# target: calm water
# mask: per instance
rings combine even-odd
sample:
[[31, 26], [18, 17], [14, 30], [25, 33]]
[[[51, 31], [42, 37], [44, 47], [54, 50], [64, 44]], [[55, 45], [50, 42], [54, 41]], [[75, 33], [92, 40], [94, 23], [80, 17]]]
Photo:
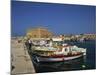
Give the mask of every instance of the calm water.
[[38, 73], [47, 72], [51, 72], [64, 71], [79, 70], [94, 69], [96, 68], [95, 62], [96, 64], [95, 59], [96, 61], [95, 57], [96, 58], [95, 54], [96, 56], [96, 47], [95, 43], [96, 45], [95, 41], [88, 41], [86, 42], [66, 42], [72, 44], [79, 46], [77, 47], [87, 48], [87, 54], [86, 58], [74, 59], [76, 60], [61, 62], [57, 62], [53, 63], [55, 62], [49, 63], [37, 63], [35, 60], [35, 55], [34, 54], [30, 54], [32, 58], [33, 64], [35, 66], [37, 74]]

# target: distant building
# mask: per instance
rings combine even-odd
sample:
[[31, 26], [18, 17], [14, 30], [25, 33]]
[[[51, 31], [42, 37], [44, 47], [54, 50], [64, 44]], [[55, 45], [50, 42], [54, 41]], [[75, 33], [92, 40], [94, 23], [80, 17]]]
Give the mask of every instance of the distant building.
[[83, 40], [81, 39], [85, 40], [83, 39], [88, 40], [96, 40], [96, 34], [80, 34], [77, 38], [77, 40]]
[[90, 39], [91, 39], [95, 40], [96, 38], [96, 34], [84, 34], [85, 38]]
[[26, 35], [27, 37], [36, 38], [50, 38], [54, 35], [47, 29], [42, 27], [39, 27], [31, 29], [28, 30]]

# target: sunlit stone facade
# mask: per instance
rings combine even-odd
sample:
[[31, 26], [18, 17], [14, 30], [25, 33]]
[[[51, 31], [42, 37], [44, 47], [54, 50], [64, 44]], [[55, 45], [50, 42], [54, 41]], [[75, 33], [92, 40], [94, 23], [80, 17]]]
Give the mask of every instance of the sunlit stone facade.
[[27, 37], [36, 38], [51, 38], [53, 34], [46, 28], [41, 27], [37, 27], [37, 28], [30, 29], [28, 30], [26, 35]]

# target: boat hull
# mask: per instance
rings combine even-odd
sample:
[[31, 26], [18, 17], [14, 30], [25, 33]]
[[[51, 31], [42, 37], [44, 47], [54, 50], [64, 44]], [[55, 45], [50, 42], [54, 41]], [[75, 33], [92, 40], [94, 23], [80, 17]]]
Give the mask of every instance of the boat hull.
[[53, 57], [48, 57], [44, 56], [46, 57], [42, 56], [36, 56], [37, 62], [54, 62], [67, 61], [75, 59], [80, 58], [84, 56], [83, 54], [78, 54], [80, 55], [69, 56], [65, 56]]

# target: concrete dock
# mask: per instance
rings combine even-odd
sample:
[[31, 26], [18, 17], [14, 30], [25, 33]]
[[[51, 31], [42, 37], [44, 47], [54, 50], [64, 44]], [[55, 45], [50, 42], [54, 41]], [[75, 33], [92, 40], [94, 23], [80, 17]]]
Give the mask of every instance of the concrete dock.
[[35, 73], [35, 69], [33, 64], [32, 63], [30, 56], [28, 53], [27, 49], [25, 49], [23, 43], [18, 43], [17, 40], [11, 40], [11, 66], [12, 68], [11, 73], [12, 75], [17, 74], [31, 74]]

